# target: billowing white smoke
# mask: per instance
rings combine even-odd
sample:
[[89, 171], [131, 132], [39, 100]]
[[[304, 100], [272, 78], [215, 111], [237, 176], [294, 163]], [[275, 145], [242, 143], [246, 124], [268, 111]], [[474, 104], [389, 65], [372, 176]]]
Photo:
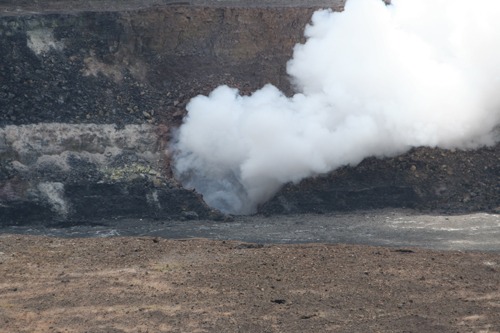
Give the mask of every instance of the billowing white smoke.
[[500, 0], [394, 0], [388, 7], [380, 0], [349, 0], [341, 14], [324, 9], [315, 13], [305, 31], [307, 43], [295, 46], [293, 59], [288, 62], [288, 71], [298, 92], [291, 98], [284, 96], [275, 86], [267, 85], [250, 96], [241, 96], [237, 90], [224, 86], [215, 89], [208, 97], [198, 96], [187, 105], [188, 114], [179, 132], [175, 158], [175, 174], [186, 187], [192, 187], [202, 194], [209, 205], [230, 213], [249, 213], [255, 211], [257, 205], [267, 200], [286, 182], [297, 182], [306, 177], [328, 172], [343, 165], [355, 165], [368, 156], [389, 156], [398, 154], [416, 146], [452, 148], [470, 148], [496, 144], [495, 128], [500, 122]]

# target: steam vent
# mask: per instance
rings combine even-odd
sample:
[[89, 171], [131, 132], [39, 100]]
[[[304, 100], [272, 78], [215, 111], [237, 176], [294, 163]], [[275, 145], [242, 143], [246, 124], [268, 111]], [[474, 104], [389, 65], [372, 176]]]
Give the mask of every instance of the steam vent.
[[[316, 9], [325, 8], [343, 11], [344, 0], [221, 0], [178, 1], [160, 0], [111, 0], [89, 1], [65, 0], [7, 0], [0, 3], [0, 223], [5, 225], [53, 221], [78, 221], [106, 218], [221, 219], [224, 214], [206, 204], [202, 195], [193, 189], [184, 187], [173, 169], [174, 149], [172, 145], [187, 112], [186, 107], [193, 96], [208, 94], [221, 84], [236, 88], [245, 96], [270, 83], [290, 97], [295, 91], [286, 69], [296, 44], [305, 42], [304, 29]], [[285, 184], [257, 208], [256, 213], [269, 214], [316, 213], [392, 207], [402, 207], [450, 214], [477, 211], [500, 212], [500, 144], [470, 150], [417, 147], [391, 157], [369, 157], [354, 165], [341, 166], [333, 171]]]

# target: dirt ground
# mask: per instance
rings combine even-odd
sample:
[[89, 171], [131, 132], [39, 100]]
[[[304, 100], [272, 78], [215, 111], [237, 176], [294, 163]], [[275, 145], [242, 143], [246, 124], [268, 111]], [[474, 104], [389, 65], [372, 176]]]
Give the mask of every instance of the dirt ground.
[[69, 239], [0, 234], [0, 332], [297, 332], [500, 332], [500, 255], [496, 253], [464, 252], [443, 252], [420, 249], [315, 244], [301, 245], [265, 245], [197, 239], [185, 240], [169, 240], [157, 238], [89, 238]]

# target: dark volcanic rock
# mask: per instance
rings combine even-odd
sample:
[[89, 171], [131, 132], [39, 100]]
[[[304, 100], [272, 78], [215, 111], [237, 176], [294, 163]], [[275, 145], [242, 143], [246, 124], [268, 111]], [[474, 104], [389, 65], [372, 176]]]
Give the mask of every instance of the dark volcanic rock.
[[398, 157], [382, 159], [370, 158], [366, 159], [356, 167], [345, 167], [323, 176], [307, 179], [295, 185], [291, 184], [287, 185], [270, 201], [261, 206], [259, 211], [266, 214], [281, 213], [325, 212], [392, 207], [405, 207], [428, 211], [436, 211], [454, 214], [475, 211], [495, 211], [500, 204], [500, 144], [493, 147], [469, 151], [417, 148]]
[[[313, 8], [245, 8], [166, 6], [132, 11], [110, 12], [81, 12], [56, 14], [0, 16], [0, 47], [3, 51], [0, 55], [0, 105], [5, 112], [0, 113], [0, 125], [16, 125], [43, 122], [88, 123], [112, 123], [120, 125], [134, 123], [180, 122], [186, 102], [195, 95], [208, 92], [220, 84], [229, 84], [248, 92], [270, 82], [290, 92], [284, 65], [291, 55], [293, 45], [301, 40], [304, 27], [312, 14]], [[175, 116], [180, 110], [181, 116]]]

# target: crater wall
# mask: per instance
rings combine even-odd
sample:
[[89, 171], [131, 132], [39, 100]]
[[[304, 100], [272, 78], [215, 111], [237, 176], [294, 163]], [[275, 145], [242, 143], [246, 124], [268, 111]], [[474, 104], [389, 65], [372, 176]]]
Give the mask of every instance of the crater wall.
[[[195, 95], [208, 93], [219, 84], [227, 84], [248, 93], [270, 82], [288, 93], [293, 92], [284, 69], [294, 45], [303, 40], [303, 30], [314, 10], [325, 7], [342, 10], [343, 1], [120, 1], [49, 1], [3, 1], [0, 5], [0, 161], [0, 223], [17, 224], [58, 220], [62, 221], [130, 217], [185, 218], [221, 218], [220, 214], [206, 206], [199, 195], [180, 186], [171, 175], [169, 141], [175, 128], [181, 124], [187, 102]], [[347, 167], [327, 175], [285, 186], [277, 196], [260, 208], [261, 213], [292, 213], [394, 207], [405, 207], [452, 212], [499, 209], [500, 203], [499, 167], [500, 147], [496, 146], [468, 152], [419, 148], [397, 158], [381, 160], [368, 159], [355, 168]]]

